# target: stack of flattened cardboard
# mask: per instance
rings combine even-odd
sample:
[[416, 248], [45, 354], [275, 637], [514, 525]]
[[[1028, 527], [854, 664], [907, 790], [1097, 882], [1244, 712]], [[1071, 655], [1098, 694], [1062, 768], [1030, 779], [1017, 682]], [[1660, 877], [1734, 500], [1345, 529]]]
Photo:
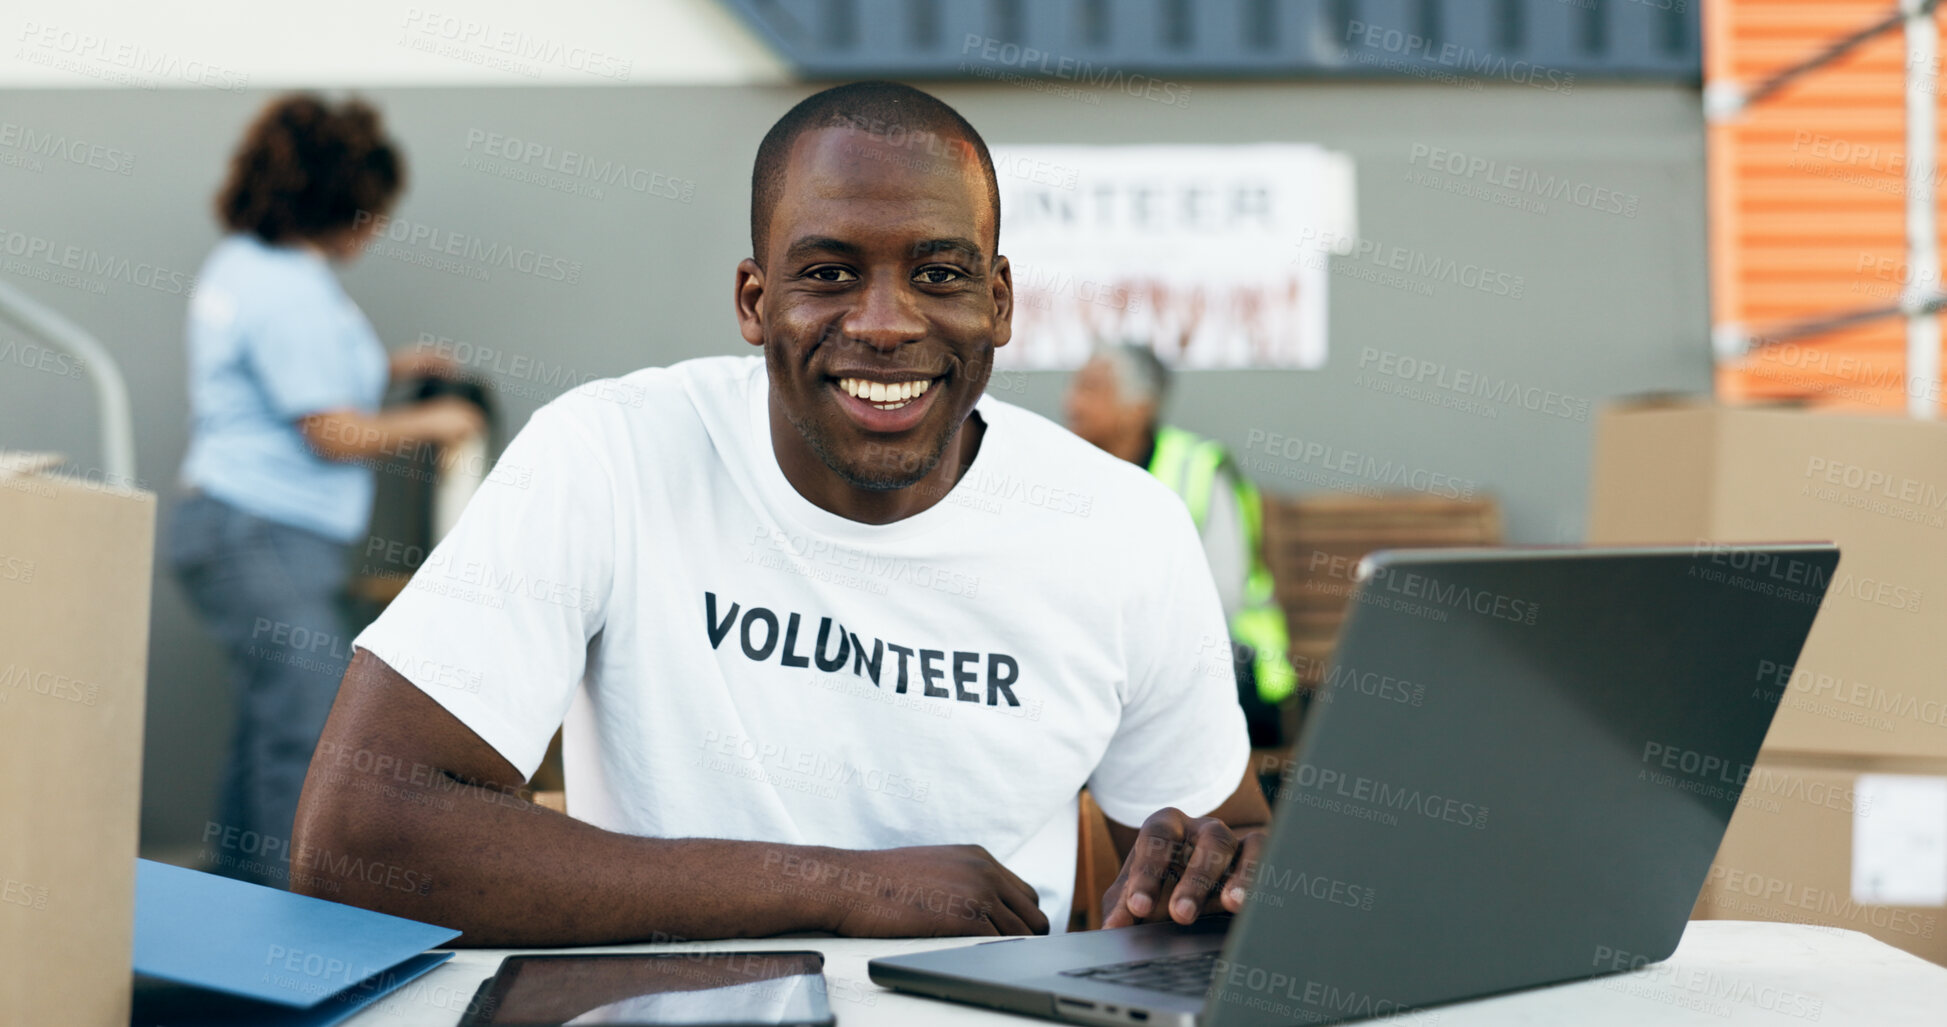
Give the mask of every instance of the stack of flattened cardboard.
[[[1675, 543], [1714, 553], [1726, 581], [1773, 592], [1821, 584], [1827, 589], [1815, 628], [1795, 664], [1753, 666], [1745, 680], [1724, 683], [1777, 708], [1763, 753], [1748, 774], [1740, 804], [1693, 915], [1700, 918], [1781, 920], [1858, 930], [1947, 966], [1947, 641], [1947, 424], [1778, 409], [1663, 405], [1610, 409], [1598, 421], [1589, 529], [1590, 543]], [[1767, 566], [1712, 548], [1715, 543], [1830, 539], [1841, 547], [1841, 561], [1829, 581], [1807, 582], [1803, 567]]]
[[1277, 585], [1277, 599], [1287, 614], [1292, 662], [1305, 688], [1320, 684], [1353, 586], [1356, 567], [1365, 554], [1382, 549], [1497, 545], [1502, 538], [1498, 505], [1491, 499], [1446, 498], [1408, 492], [1377, 497], [1332, 494], [1301, 497], [1264, 497], [1264, 553]]
[[45, 472], [51, 461], [0, 452], [0, 781], [0, 991], [0, 1024], [126, 1025], [130, 1018], [133, 905], [155, 500], [153, 494]]

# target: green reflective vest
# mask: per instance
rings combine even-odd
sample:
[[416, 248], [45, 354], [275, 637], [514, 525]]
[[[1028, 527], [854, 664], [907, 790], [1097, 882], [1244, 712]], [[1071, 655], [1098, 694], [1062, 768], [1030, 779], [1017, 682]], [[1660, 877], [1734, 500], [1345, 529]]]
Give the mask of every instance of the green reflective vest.
[[1288, 635], [1284, 613], [1275, 601], [1273, 579], [1261, 556], [1262, 506], [1258, 490], [1233, 464], [1222, 444], [1169, 425], [1157, 427], [1154, 450], [1147, 469], [1184, 499], [1198, 531], [1202, 532], [1220, 471], [1229, 466], [1234, 491], [1243, 519], [1250, 564], [1243, 607], [1229, 620], [1231, 639], [1252, 648], [1256, 685], [1260, 698], [1272, 704], [1285, 700], [1296, 688], [1296, 673], [1287, 659]]

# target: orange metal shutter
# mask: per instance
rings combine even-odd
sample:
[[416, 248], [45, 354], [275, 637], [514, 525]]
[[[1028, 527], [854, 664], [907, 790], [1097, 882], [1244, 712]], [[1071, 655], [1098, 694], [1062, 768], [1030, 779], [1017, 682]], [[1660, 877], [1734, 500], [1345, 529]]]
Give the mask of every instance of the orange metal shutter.
[[[1828, 66], [1812, 71], [1737, 117], [1709, 128], [1708, 150], [1713, 319], [1717, 324], [1740, 323], [1756, 335], [1788, 323], [1896, 303], [1905, 279], [1904, 33], [1895, 28]], [[1760, 350], [1717, 373], [1719, 395], [1730, 402], [1796, 399], [1834, 408], [1904, 411], [1905, 320], [1893, 317]], [[1734, 81], [1745, 88], [1888, 15], [1895, 0], [1714, 0], [1703, 9], [1706, 82]], [[1937, 69], [1924, 69], [1931, 89], [1938, 85]]]

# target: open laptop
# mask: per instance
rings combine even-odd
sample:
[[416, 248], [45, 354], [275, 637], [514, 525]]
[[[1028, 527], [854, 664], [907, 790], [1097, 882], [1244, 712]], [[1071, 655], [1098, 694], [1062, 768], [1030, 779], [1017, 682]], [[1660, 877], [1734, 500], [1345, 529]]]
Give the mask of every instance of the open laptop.
[[1332, 664], [1307, 716], [1295, 762], [1274, 768], [1282, 778], [1265, 858], [1243, 912], [1182, 927], [1169, 922], [1041, 938], [1022, 938], [872, 960], [871, 980], [900, 990], [1081, 1023], [1246, 1027], [1386, 1017], [1415, 1022], [1424, 1006], [1638, 968], [1674, 952], [1776, 709], [1764, 679], [1796, 661], [1840, 556], [1831, 544], [1703, 545], [1680, 548], [1392, 551], [1362, 561]]

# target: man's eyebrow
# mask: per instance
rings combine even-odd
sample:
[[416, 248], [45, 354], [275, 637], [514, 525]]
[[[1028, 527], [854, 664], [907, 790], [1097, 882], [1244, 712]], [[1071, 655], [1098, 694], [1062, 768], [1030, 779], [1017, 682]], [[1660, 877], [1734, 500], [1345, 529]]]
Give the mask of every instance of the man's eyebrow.
[[785, 258], [786, 263], [792, 263], [815, 253], [833, 254], [850, 257], [857, 257], [862, 251], [860, 246], [834, 237], [816, 236], [807, 236], [795, 240], [786, 251]]
[[[794, 263], [814, 255], [833, 255], [855, 258], [863, 254], [863, 247], [839, 238], [824, 236], [807, 236], [796, 240], [786, 249], [785, 262]], [[964, 237], [943, 237], [914, 243], [911, 251], [914, 256], [927, 256], [958, 252], [971, 262], [978, 263], [984, 259], [984, 252], [979, 245]]]
[[959, 237], [949, 237], [923, 241], [914, 245], [914, 255], [959, 252], [974, 264], [983, 261], [984, 254], [980, 246], [970, 240]]

